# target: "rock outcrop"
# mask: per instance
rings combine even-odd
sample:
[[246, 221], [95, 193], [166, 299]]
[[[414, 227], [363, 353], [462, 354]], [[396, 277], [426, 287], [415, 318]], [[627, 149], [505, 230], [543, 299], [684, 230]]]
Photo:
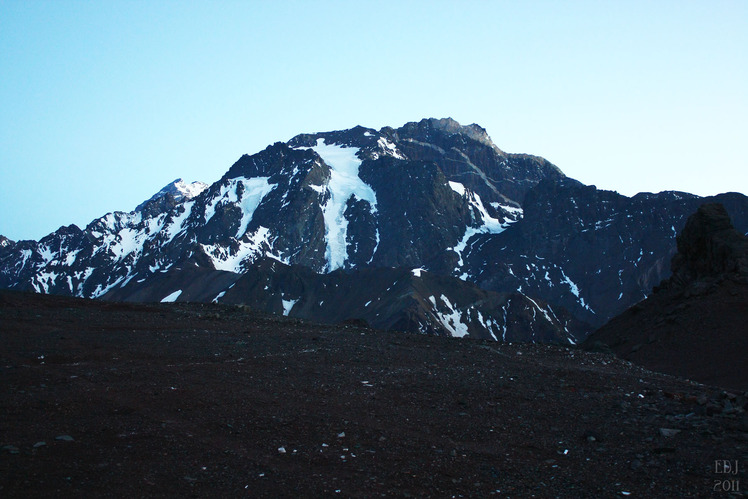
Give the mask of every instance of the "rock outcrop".
[[609, 348], [619, 356], [654, 370], [684, 377], [705, 383], [743, 390], [748, 389], [748, 365], [745, 361], [748, 344], [748, 238], [734, 228], [724, 207], [718, 203], [703, 204], [688, 220], [683, 230], [677, 237], [678, 253], [672, 258], [672, 276], [661, 283], [650, 297], [630, 308], [592, 334], [584, 344], [589, 349]]
[[689, 218], [683, 230], [677, 238], [678, 253], [673, 257], [671, 264], [672, 276], [661, 284], [662, 289], [682, 289], [727, 278], [737, 279], [748, 282], [748, 238], [735, 229], [724, 206], [718, 203], [708, 203], [701, 206], [696, 213]]

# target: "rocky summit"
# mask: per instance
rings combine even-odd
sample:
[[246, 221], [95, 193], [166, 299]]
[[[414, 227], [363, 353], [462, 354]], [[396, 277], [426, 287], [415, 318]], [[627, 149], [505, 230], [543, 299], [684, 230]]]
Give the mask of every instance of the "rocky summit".
[[175, 181], [130, 212], [110, 212], [82, 229], [71, 224], [37, 241], [0, 240], [0, 288], [121, 301], [193, 301], [244, 304], [274, 313], [326, 322], [361, 319], [378, 328], [396, 328], [441, 335], [516, 341], [578, 343], [594, 329], [646, 297], [657, 283], [670, 276], [668, 262], [676, 250], [676, 236], [689, 216], [702, 202], [720, 202], [726, 207], [739, 231], [748, 232], [748, 197], [732, 192], [708, 198], [673, 191], [627, 197], [570, 179], [545, 158], [501, 151], [480, 125], [463, 126], [451, 119], [426, 119], [396, 128], [371, 129], [360, 126], [340, 131], [302, 134], [241, 158], [213, 185]]

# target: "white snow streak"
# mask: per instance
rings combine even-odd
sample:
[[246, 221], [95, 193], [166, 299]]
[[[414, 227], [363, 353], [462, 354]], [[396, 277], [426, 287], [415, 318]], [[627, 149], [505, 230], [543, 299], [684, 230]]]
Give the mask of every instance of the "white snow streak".
[[182, 204], [182, 212], [171, 220], [171, 222], [165, 230], [166, 239], [164, 244], [171, 242], [179, 233], [183, 231], [183, 227], [184, 223], [191, 214], [194, 203], [193, 201]]
[[525, 298], [532, 302], [532, 303], [545, 317], [547, 321], [551, 324], [553, 324], [553, 322], [551, 318], [545, 309], [541, 308], [533, 299], [526, 295], [525, 294]]
[[[252, 218], [254, 212], [264, 198], [276, 185], [268, 183], [269, 177], [255, 177], [248, 179], [244, 177], [238, 177], [229, 180], [226, 184], [221, 186], [220, 192], [207, 203], [205, 209], [205, 223], [209, 222], [214, 215], [217, 207], [222, 204], [229, 203], [240, 204], [242, 208], [242, 219], [238, 233], [235, 237], [239, 238], [245, 233], [248, 225]], [[238, 189], [240, 183], [243, 187], [243, 192], [239, 198]]]
[[218, 303], [219, 300], [226, 294], [226, 290], [219, 292], [217, 296], [212, 300], [212, 303]]
[[575, 295], [579, 301], [582, 307], [594, 313], [594, 312], [585, 302], [584, 298], [580, 296], [579, 289], [577, 285], [566, 275], [562, 269], [559, 269], [561, 272], [563, 278], [563, 282], [565, 282], [569, 285], [571, 293]]
[[244, 187], [244, 191], [242, 195], [241, 204], [243, 213], [239, 231], [236, 236], [238, 238], [242, 237], [246, 232], [248, 226], [253, 216], [255, 211], [263, 199], [277, 185], [268, 183], [269, 177], [256, 177], [249, 179], [241, 178], [235, 179], [243, 183]]
[[449, 187], [457, 193], [466, 198], [473, 212], [473, 217], [481, 220], [482, 224], [476, 227], [472, 227], [468, 226], [462, 239], [456, 246], [447, 249], [457, 252], [459, 260], [456, 271], [464, 265], [462, 254], [466, 247], [469, 240], [474, 236], [478, 234], [497, 234], [503, 232], [508, 226], [510, 222], [503, 224], [497, 219], [490, 216], [485, 208], [479, 195], [469, 191], [461, 184], [457, 182], [449, 181]]
[[360, 200], [368, 201], [372, 213], [377, 212], [377, 204], [376, 195], [372, 188], [363, 182], [359, 176], [359, 168], [362, 162], [357, 156], [358, 148], [335, 145], [327, 145], [324, 139], [320, 138], [312, 149], [317, 153], [330, 168], [330, 177], [327, 187], [331, 196], [322, 208], [325, 227], [326, 248], [327, 270], [332, 271], [338, 268], [343, 267], [348, 257], [346, 240], [348, 223], [344, 215], [348, 200], [353, 196]]

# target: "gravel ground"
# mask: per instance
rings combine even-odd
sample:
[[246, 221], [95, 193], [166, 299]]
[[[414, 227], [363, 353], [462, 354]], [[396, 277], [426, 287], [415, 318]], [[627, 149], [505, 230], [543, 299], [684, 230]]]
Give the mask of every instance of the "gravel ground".
[[652, 372], [606, 354], [543, 345], [509, 344], [376, 331], [355, 325], [327, 326], [254, 313], [246, 308], [199, 304], [138, 305], [108, 303], [1, 291], [0, 306], [0, 496], [110, 497], [161, 496], [286, 497], [625, 497], [729, 497], [743, 493], [748, 455], [747, 395]]

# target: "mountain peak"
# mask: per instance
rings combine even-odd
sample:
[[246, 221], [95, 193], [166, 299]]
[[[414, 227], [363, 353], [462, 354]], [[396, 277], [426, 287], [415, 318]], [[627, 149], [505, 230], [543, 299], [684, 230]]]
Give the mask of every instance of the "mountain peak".
[[436, 130], [448, 135], [462, 135], [495, 149], [498, 153], [505, 154], [493, 142], [484, 128], [476, 124], [463, 125], [448, 116], [447, 118], [425, 118], [418, 122], [409, 122], [398, 130], [407, 132], [405, 133], [422, 132], [432, 130]]
[[182, 178], [178, 178], [164, 187], [150, 198], [136, 207], [135, 211], [140, 211], [149, 203], [163, 197], [168, 194], [174, 197], [175, 201], [180, 202], [184, 200], [189, 200], [197, 196], [202, 192], [209, 187], [207, 184], [197, 181], [190, 183], [185, 183]]

